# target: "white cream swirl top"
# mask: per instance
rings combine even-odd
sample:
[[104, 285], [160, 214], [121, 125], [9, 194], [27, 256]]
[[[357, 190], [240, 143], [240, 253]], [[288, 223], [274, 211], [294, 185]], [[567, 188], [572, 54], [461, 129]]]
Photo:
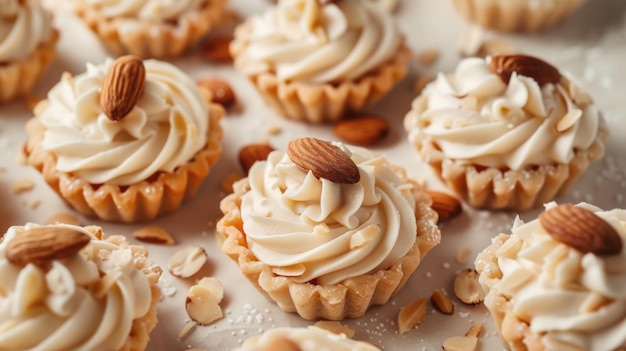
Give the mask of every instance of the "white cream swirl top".
[[24, 227], [10, 227], [0, 245], [0, 350], [116, 350], [123, 346], [130, 332], [133, 320], [147, 314], [151, 304], [151, 288], [146, 276], [135, 268], [132, 254], [129, 248], [122, 248], [109, 242], [100, 240], [83, 228], [69, 225], [57, 225], [71, 227], [92, 237], [92, 241], [77, 254], [68, 258], [53, 260], [49, 270], [30, 263], [23, 267], [14, 265], [5, 258], [5, 251], [7, 244], [25, 230], [36, 225], [29, 224]]
[[247, 22], [248, 26], [236, 32], [236, 38], [231, 49], [236, 52], [235, 66], [248, 74], [274, 72], [281, 81], [301, 81], [319, 83], [330, 83], [356, 79], [390, 59], [396, 53], [401, 41], [401, 36], [390, 15], [376, 3], [362, 0], [344, 0], [321, 6], [317, 0], [279, 0], [278, 5], [272, 8], [262, 15], [252, 16]]
[[[617, 255], [599, 256], [592, 253], [584, 254], [552, 238], [540, 224], [538, 219], [524, 224], [518, 217], [508, 239], [496, 252], [502, 276], [492, 287], [489, 294], [503, 294], [509, 298], [514, 314], [529, 324], [532, 331], [543, 335], [542, 340], [548, 350], [569, 351], [611, 351], [626, 346], [626, 249]], [[590, 210], [610, 224], [622, 236], [622, 242], [626, 241], [626, 210], [620, 209], [605, 211], [585, 203], [576, 205]], [[552, 208], [556, 203], [550, 203], [545, 207]]]
[[252, 337], [246, 340], [236, 351], [260, 351], [267, 350], [275, 345], [277, 339], [286, 339], [298, 346], [301, 351], [318, 351], [322, 350], [345, 351], [379, 351], [379, 348], [371, 344], [350, 339], [343, 334], [336, 334], [313, 326], [306, 328], [291, 328], [287, 327], [270, 329], [258, 336]]
[[[532, 78], [513, 73], [507, 86], [489, 67], [489, 58], [468, 58], [461, 61], [454, 73], [450, 75], [439, 74], [436, 80], [428, 85], [415, 102], [413, 108], [418, 109], [418, 113], [409, 113], [405, 120], [405, 127], [412, 142], [427, 140], [433, 160], [448, 158], [482, 166], [518, 170], [528, 166], [558, 163], [567, 163], [573, 158], [575, 150], [589, 148], [593, 143], [603, 122], [599, 113], [589, 96], [562, 74], [561, 82], [555, 84], [549, 83], [541, 86]], [[557, 131], [557, 125], [567, 114], [576, 122], [564, 130]]]
[[87, 65], [87, 72], [74, 77], [66, 74], [48, 94], [48, 103], [36, 111], [39, 120], [46, 128], [41, 147], [54, 153], [57, 158], [56, 168], [63, 172], [69, 172], [93, 184], [109, 183], [119, 185], [127, 185], [144, 181], [157, 172], [172, 172], [178, 167], [188, 162], [205, 146], [209, 123], [209, 107], [193, 80], [172, 64], [154, 60], [145, 60], [146, 82], [144, 93], [129, 114], [119, 121], [111, 121], [102, 110], [99, 103], [103, 81], [113, 62], [109, 60], [101, 66]]
[[249, 248], [259, 260], [272, 267], [277, 274], [289, 276], [297, 282], [307, 282], [315, 279], [320, 284], [334, 284], [348, 278], [387, 268], [408, 252], [415, 242], [417, 233], [413, 184], [393, 171], [384, 156], [376, 156], [362, 148], [352, 147], [348, 149], [339, 144], [358, 166], [361, 180], [355, 184], [339, 184], [323, 178], [318, 179], [310, 172], [303, 171], [289, 159], [286, 153], [275, 151], [270, 154], [266, 162], [256, 162], [250, 170], [248, 176], [251, 189], [242, 197], [241, 210], [243, 225]]
[[98, 8], [101, 15], [107, 18], [120, 18], [125, 17], [158, 22], [176, 19], [187, 12], [199, 9], [206, 0], [81, 0], [86, 2], [90, 5]]
[[52, 26], [52, 16], [46, 12], [37, 0], [28, 0], [24, 1], [12, 0], [3, 0], [0, 6], [0, 63], [24, 59], [38, 47], [43, 42], [48, 40], [53, 31]]

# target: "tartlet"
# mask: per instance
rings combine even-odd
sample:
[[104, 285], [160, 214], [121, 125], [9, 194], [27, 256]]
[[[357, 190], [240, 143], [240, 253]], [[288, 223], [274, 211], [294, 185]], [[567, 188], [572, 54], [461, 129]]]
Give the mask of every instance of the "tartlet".
[[525, 223], [517, 218], [510, 234], [500, 234], [493, 239], [491, 244], [480, 253], [475, 261], [480, 283], [486, 293], [484, 302], [494, 319], [502, 340], [507, 349], [517, 351], [557, 350], [562, 351], [612, 351], [626, 349], [626, 272], [626, 251], [623, 246], [626, 239], [626, 210], [616, 209], [606, 211], [586, 203], [576, 205], [549, 203], [537, 219]]
[[243, 73], [252, 83], [268, 105], [284, 117], [314, 123], [332, 122], [340, 119], [350, 112], [362, 110], [374, 104], [390, 91], [407, 73], [411, 53], [390, 14], [374, 2], [357, 0], [322, 3], [316, 0], [282, 0], [262, 15], [252, 16], [236, 28], [234, 39], [230, 47], [236, 69]]
[[45, 10], [38, 1], [30, 0], [26, 1], [8, 0], [3, 2], [0, 12], [0, 27], [4, 28], [0, 36], [0, 103], [9, 101], [17, 97], [26, 95], [45, 72], [56, 55], [56, 44], [60, 35], [52, 25], [52, 15]]
[[[136, 57], [124, 56], [115, 61], [109, 60], [98, 66], [88, 64], [86, 72], [75, 77], [65, 73], [61, 80], [35, 108], [35, 116], [26, 125], [29, 136], [25, 149], [29, 163], [42, 173], [45, 180], [65, 201], [82, 214], [110, 221], [136, 222], [150, 220], [179, 208], [183, 200], [193, 196], [221, 153], [221, 141], [223, 134], [220, 122], [224, 112], [222, 107], [211, 102], [211, 93], [205, 93], [183, 72], [173, 65], [162, 61], [150, 60], [142, 61]], [[120, 112], [111, 105], [117, 104], [127, 109]], [[143, 68], [145, 80], [138, 76]]]
[[409, 140], [424, 161], [430, 165], [445, 183], [459, 194], [472, 206], [487, 209], [510, 209], [522, 211], [537, 207], [568, 191], [592, 161], [599, 160], [604, 154], [604, 146], [608, 138], [608, 129], [601, 114], [590, 96], [566, 73], [537, 58], [517, 54], [463, 59], [453, 74], [445, 75], [440, 73], [436, 80], [428, 85], [413, 102], [404, 122]]
[[217, 233], [223, 241], [221, 250], [235, 261], [246, 278], [261, 292], [285, 311], [298, 313], [302, 318], [312, 320], [319, 319], [338, 320], [363, 316], [370, 306], [384, 304], [402, 288], [428, 251], [440, 242], [440, 233], [436, 223], [437, 215], [430, 207], [431, 201], [416, 181], [407, 177], [402, 168], [389, 164], [385, 157], [374, 154], [362, 148], [350, 147], [312, 138], [301, 138], [291, 142], [286, 153], [279, 151], [271, 152], [266, 161], [257, 162], [251, 167], [248, 177], [234, 183], [234, 193], [222, 200], [221, 207], [224, 217], [218, 222]]
[[9, 228], [0, 246], [0, 350], [112, 350], [137, 351], [144, 350], [148, 342], [150, 332], [157, 323], [156, 305], [160, 297], [160, 291], [156, 284], [161, 274], [161, 268], [148, 260], [148, 251], [141, 246], [129, 245], [124, 237], [119, 235], [106, 237], [98, 226], [82, 227], [62, 224], [41, 226], [34, 224]]

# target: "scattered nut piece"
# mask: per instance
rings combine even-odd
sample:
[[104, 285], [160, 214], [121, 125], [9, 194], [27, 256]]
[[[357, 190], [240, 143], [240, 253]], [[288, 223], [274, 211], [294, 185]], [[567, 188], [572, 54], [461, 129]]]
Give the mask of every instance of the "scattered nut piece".
[[190, 321], [182, 328], [178, 335], [179, 340], [180, 339], [184, 339], [197, 325], [198, 324], [194, 321]]
[[397, 319], [400, 334], [404, 334], [411, 330], [422, 322], [426, 318], [427, 314], [427, 302], [426, 298], [420, 298], [413, 301], [401, 308]]
[[364, 146], [371, 146], [376, 144], [383, 140], [388, 135], [390, 128], [390, 124], [386, 119], [376, 115], [366, 114], [338, 121], [334, 124], [333, 129], [334, 134], [346, 141], [353, 144]]
[[481, 335], [483, 328], [482, 322], [477, 324], [474, 324], [470, 326], [470, 327], [466, 333], [465, 336], [473, 336], [478, 337]]
[[462, 210], [462, 206], [460, 201], [456, 198], [446, 193], [436, 191], [426, 190], [426, 194], [431, 197], [432, 201], [432, 208], [439, 216], [439, 222], [447, 221], [461, 214]]
[[160, 227], [156, 226], [145, 226], [135, 230], [131, 235], [136, 239], [143, 242], [155, 244], [159, 244], [166, 245], [170, 246], [175, 244], [175, 240], [167, 231]]
[[202, 247], [196, 246], [188, 246], [178, 251], [168, 259], [168, 269], [172, 275], [182, 278], [187, 278], [192, 276], [199, 272], [206, 263], [207, 261], [207, 256], [205, 251]]
[[80, 221], [78, 217], [74, 214], [70, 212], [60, 212], [53, 214], [48, 218], [47, 217], [46, 224], [56, 224], [60, 223], [74, 225], [80, 225]]
[[239, 173], [233, 172], [229, 174], [228, 174], [224, 180], [222, 182], [221, 187], [224, 192], [231, 193], [233, 192], [233, 184], [242, 178], [242, 177]]
[[431, 301], [437, 310], [442, 313], [450, 315], [454, 312], [454, 306], [451, 300], [438, 289], [435, 289], [431, 296]]
[[478, 342], [478, 338], [475, 336], [455, 336], [447, 339], [443, 342], [442, 346], [443, 350], [448, 351], [475, 351], [477, 347]]
[[213, 36], [208, 39], [201, 48], [200, 53], [202, 57], [208, 60], [222, 63], [226, 63], [232, 61], [232, 57], [229, 50], [229, 46], [231, 41], [232, 41], [232, 37], [222, 36]]
[[420, 64], [425, 66], [429, 66], [436, 62], [439, 57], [440, 53], [439, 49], [435, 48], [430, 48], [423, 51], [418, 54], [417, 59]]
[[267, 131], [266, 131], [268, 135], [277, 135], [281, 133], [282, 133], [282, 128], [279, 126], [273, 125], [275, 126], [272, 126], [268, 127]]
[[269, 145], [265, 143], [260, 143], [258, 144], [250, 144], [243, 147], [239, 150], [238, 158], [240, 165], [245, 173], [247, 174], [254, 163], [258, 161], [262, 161], [266, 160], [268, 156], [275, 149]]
[[295, 277], [300, 276], [305, 272], [306, 268], [303, 264], [299, 263], [296, 264], [288, 266], [276, 267], [272, 267], [271, 269], [274, 274], [281, 276], [291, 277]]
[[13, 183], [12, 188], [12, 192], [16, 194], [21, 193], [32, 190], [34, 188], [35, 184], [32, 180], [24, 178]]
[[471, 250], [467, 247], [463, 247], [459, 249], [459, 250], [456, 257], [456, 262], [459, 264], [464, 264], [466, 263], [470, 253], [471, 253]]
[[206, 89], [211, 92], [212, 97], [212, 101], [221, 105], [225, 107], [228, 107], [234, 104], [236, 100], [236, 96], [230, 84], [226, 81], [222, 79], [214, 77], [206, 77], [198, 80], [196, 83], [199, 86]]
[[355, 334], [354, 330], [342, 324], [338, 321], [319, 321], [314, 324], [315, 327], [337, 334], [345, 334], [348, 338], [352, 338]]
[[223, 286], [220, 281], [216, 278], [212, 277], [204, 277], [197, 282], [196, 285], [200, 285], [207, 288], [211, 293], [211, 294], [218, 304], [222, 301], [224, 295], [224, 291]]
[[542, 86], [550, 83], [555, 84], [561, 80], [560, 72], [552, 65], [538, 58], [531, 56], [519, 54], [513, 54], [509, 55], [504, 54], [492, 56], [489, 65], [490, 70], [495, 74], [506, 84], [508, 84], [511, 76], [514, 72], [520, 75], [534, 79], [540, 86]]
[[457, 298], [466, 304], [478, 304], [482, 302], [485, 296], [485, 294], [478, 281], [478, 277], [479, 275], [477, 271], [473, 269], [466, 269], [459, 272], [456, 277], [454, 283], [454, 291]]
[[35, 209], [39, 207], [40, 206], [42, 201], [40, 200], [34, 200], [30, 205], [31, 209]]
[[413, 87], [415, 93], [420, 94], [425, 87], [431, 82], [435, 79], [435, 77], [429, 74], [422, 74], [417, 77]]
[[557, 133], [562, 133], [566, 131], [579, 121], [583, 114], [582, 110], [578, 109], [572, 109], [565, 114], [557, 123], [556, 128]]
[[207, 325], [223, 317], [222, 311], [211, 291], [207, 286], [197, 284], [190, 287], [186, 300], [185, 308], [188, 314], [191, 319], [201, 325]]

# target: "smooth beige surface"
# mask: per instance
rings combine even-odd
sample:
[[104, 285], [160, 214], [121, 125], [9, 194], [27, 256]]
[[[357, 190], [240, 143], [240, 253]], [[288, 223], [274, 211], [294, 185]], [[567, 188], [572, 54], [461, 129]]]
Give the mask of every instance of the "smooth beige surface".
[[[222, 183], [230, 174], [241, 171], [235, 157], [240, 147], [253, 141], [268, 140], [276, 148], [284, 149], [291, 138], [311, 135], [327, 139], [334, 139], [330, 126], [312, 126], [282, 119], [266, 106], [249, 83], [229, 66], [208, 63], [192, 52], [185, 58], [173, 61], [196, 79], [211, 74], [226, 79], [233, 85], [239, 101], [223, 120], [225, 131], [222, 156], [195, 198], [183, 205], [181, 210], [147, 224], [161, 226], [176, 237], [176, 246], [145, 245], [151, 250], [151, 257], [165, 267], [170, 256], [184, 246], [198, 244], [206, 249], [209, 259], [208, 266], [193, 278], [182, 280], [165, 272], [162, 283], [164, 299], [159, 304], [159, 323], [153, 332], [148, 351], [184, 350], [193, 347], [209, 350], [226, 350], [239, 346], [242, 340], [274, 326], [306, 326], [312, 324], [292, 314], [287, 314], [268, 301], [249, 284], [230, 260], [220, 251], [214, 235], [214, 226], [220, 215], [217, 205], [223, 196]], [[400, 293], [386, 306], [373, 308], [362, 318], [344, 322], [356, 331], [355, 339], [370, 341], [388, 350], [440, 350], [443, 340], [456, 335], [463, 335], [473, 323], [485, 322], [485, 329], [479, 340], [479, 350], [501, 350], [502, 346], [484, 306], [465, 306], [453, 296], [452, 285], [457, 271], [470, 267], [475, 256], [496, 234], [508, 231], [516, 214], [505, 212], [474, 211], [466, 206], [461, 216], [441, 226], [443, 243], [431, 251]], [[578, 77], [603, 110], [612, 134], [604, 159], [592, 165], [568, 194], [557, 201], [589, 201], [603, 208], [626, 207], [626, 71], [626, 2], [622, 0], [595, 0], [587, 2], [569, 21], [554, 29], [540, 34], [514, 36], [488, 32], [486, 37], [510, 40], [523, 52], [541, 57]], [[414, 62], [409, 77], [370, 111], [383, 115], [392, 123], [392, 130], [386, 141], [374, 149], [386, 154], [392, 162], [405, 166], [411, 176], [423, 178], [430, 188], [444, 189], [410, 147], [402, 127], [402, 120], [414, 95], [412, 87], [418, 74], [453, 70], [458, 61], [457, 43], [463, 31], [470, 28], [447, 0], [401, 0], [400, 10], [395, 15], [412, 49], [418, 52], [435, 47], [442, 51], [435, 66], [424, 67]], [[9, 225], [31, 221], [41, 223], [57, 212], [71, 212], [46, 185], [35, 170], [15, 163], [15, 156], [27, 136], [22, 126], [31, 115], [23, 101], [0, 106], [0, 231], [4, 232]], [[82, 72], [86, 61], [101, 62], [106, 54], [93, 35], [73, 17], [61, 13], [56, 21], [62, 32], [58, 56], [42, 82], [35, 89], [42, 96], [59, 78], [63, 71]], [[225, 296], [221, 304], [225, 317], [211, 326], [195, 328], [184, 340], [178, 340], [177, 335], [189, 321], [184, 306], [187, 291], [196, 279], [206, 275], [218, 278], [224, 284]], [[437, 287], [450, 295], [456, 307], [452, 315], [442, 315], [429, 305], [429, 316], [418, 328], [401, 336], [397, 331], [396, 316], [401, 307], [416, 298], [427, 297]], [[80, 217], [82, 224], [99, 224], [110, 234], [125, 234], [133, 243], [132, 232], [145, 224], [127, 225], [93, 221]], [[244, 14], [261, 11], [270, 1], [233, 0], [230, 5]], [[23, 178], [35, 181], [34, 190], [18, 194], [11, 192], [12, 185]], [[465, 265], [455, 262], [459, 250], [466, 247], [472, 249]], [[522, 214], [522, 219], [533, 219], [538, 210]], [[268, 132], [278, 126], [282, 132], [276, 135]]]

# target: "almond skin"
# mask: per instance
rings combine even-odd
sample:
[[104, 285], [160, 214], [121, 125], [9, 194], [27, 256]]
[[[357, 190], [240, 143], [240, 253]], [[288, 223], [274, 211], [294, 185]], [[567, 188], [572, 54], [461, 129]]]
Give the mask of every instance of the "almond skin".
[[360, 175], [358, 167], [350, 157], [338, 147], [327, 141], [320, 140], [315, 138], [301, 138], [292, 141], [288, 144], [287, 153], [290, 159], [302, 170], [306, 172], [310, 171], [318, 178], [324, 178], [336, 183], [343, 184], [353, 184], [358, 183], [360, 179]]
[[17, 265], [24, 266], [29, 263], [44, 267], [52, 260], [70, 257], [77, 253], [92, 240], [89, 236], [79, 231], [67, 227], [59, 226], [41, 226], [29, 229], [21, 233], [7, 244], [5, 254], [8, 261]]
[[462, 210], [462, 206], [460, 201], [456, 198], [446, 193], [436, 191], [426, 190], [426, 194], [432, 199], [432, 203], [431, 207], [439, 216], [439, 221], [441, 222], [449, 220], [461, 214]]
[[131, 55], [126, 55], [119, 58], [114, 62], [104, 80], [100, 97], [100, 104], [103, 111], [111, 120], [118, 121], [125, 117], [133, 108], [142, 95], [145, 88], [145, 68], [141, 59]]
[[232, 57], [229, 50], [229, 46], [233, 38], [226, 36], [213, 36], [208, 39], [201, 48], [200, 55], [204, 58], [210, 61], [222, 63], [227, 63], [232, 61]]
[[346, 141], [353, 144], [364, 146], [369, 146], [377, 144], [381, 141], [388, 135], [390, 128], [389, 122], [384, 118], [374, 115], [360, 115], [337, 122], [333, 127], [334, 134]]
[[544, 212], [539, 215], [539, 222], [544, 228], [554, 239], [563, 243], [583, 253], [591, 253], [599, 255], [615, 255], [621, 253], [623, 244], [620, 236], [612, 226], [589, 210], [569, 204], [563, 204], [552, 208]]
[[260, 144], [250, 144], [243, 147], [239, 150], [238, 159], [243, 171], [247, 174], [254, 163], [258, 161], [262, 161], [266, 160], [268, 156], [274, 149], [270, 145], [266, 144], [258, 143]]
[[517, 54], [511, 55], [497, 55], [492, 57], [490, 63], [490, 68], [493, 73], [497, 74], [504, 83], [508, 83], [513, 72], [516, 72], [517, 74], [532, 78], [541, 86], [550, 83], [558, 83], [561, 78], [559, 71], [553, 66], [543, 60], [530, 56]]
[[233, 105], [236, 101], [236, 96], [234, 91], [228, 82], [222, 79], [213, 77], [206, 77], [201, 79], [196, 82], [197, 85], [206, 89], [211, 92], [212, 96], [212, 101], [226, 107]]

